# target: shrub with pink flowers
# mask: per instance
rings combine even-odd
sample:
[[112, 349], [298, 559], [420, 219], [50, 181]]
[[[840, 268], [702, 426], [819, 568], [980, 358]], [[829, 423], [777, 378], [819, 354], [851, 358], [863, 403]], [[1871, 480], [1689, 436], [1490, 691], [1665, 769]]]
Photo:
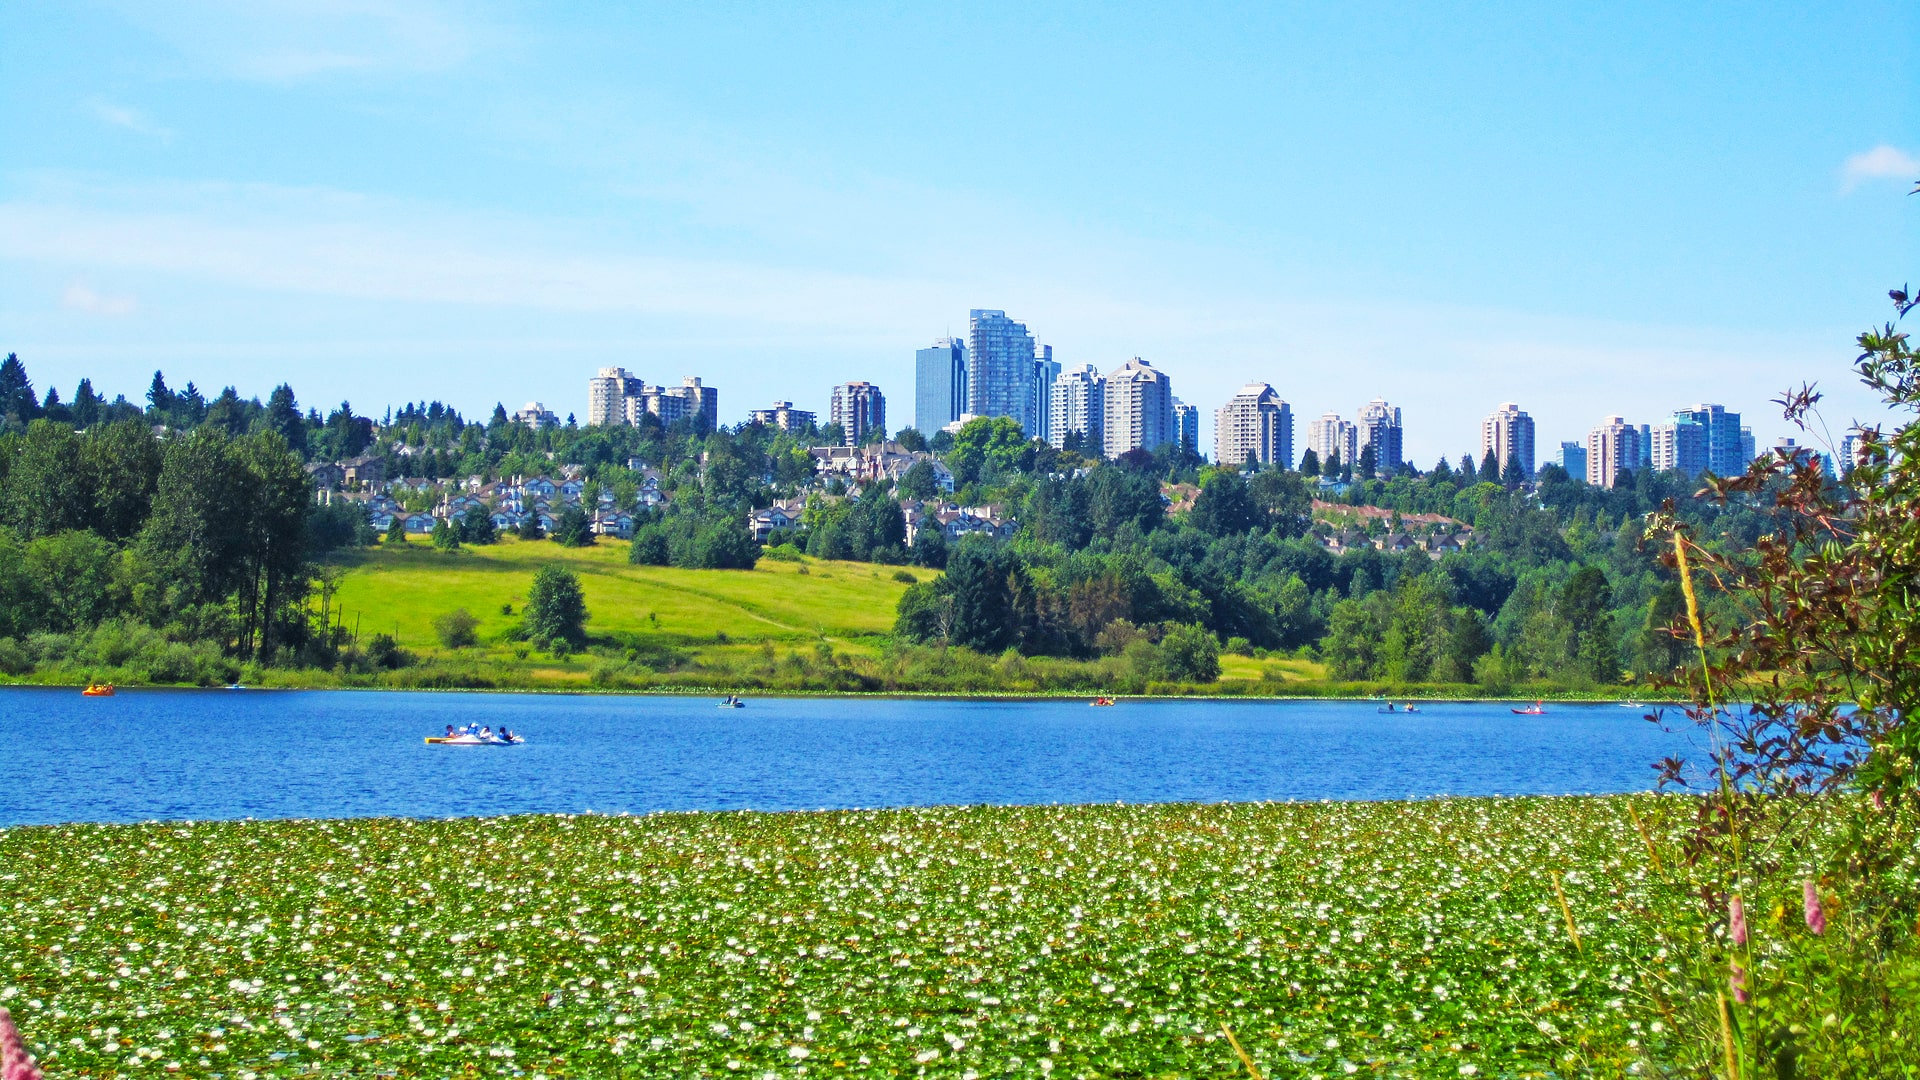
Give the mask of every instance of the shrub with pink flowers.
[[[1914, 1076], [1920, 1063], [1920, 735], [1910, 721], [1920, 702], [1920, 423], [1920, 360], [1900, 323], [1920, 301], [1894, 289], [1895, 321], [1859, 336], [1858, 373], [1906, 420], [1890, 432], [1856, 427], [1856, 451], [1838, 482], [1814, 455], [1784, 450], [1755, 462], [1744, 477], [1707, 480], [1717, 497], [1765, 508], [1774, 526], [1750, 545], [1696, 534], [1670, 515], [1655, 515], [1647, 532], [1682, 578], [1687, 612], [1668, 632], [1699, 647], [1700, 666], [1677, 671], [1671, 680], [1693, 698], [1686, 712], [1712, 748], [1708, 780], [1679, 873], [1703, 901], [1692, 924], [1675, 931], [1674, 963], [1649, 969], [1650, 1009], [1681, 1015], [1698, 1053], [1685, 1066], [1724, 1078]], [[1807, 385], [1779, 399], [1788, 419], [1818, 438], [1820, 393]], [[1736, 625], [1716, 626], [1703, 615], [1695, 575], [1742, 613]], [[1697, 776], [1688, 762], [1670, 759], [1660, 765], [1664, 780], [1680, 785]]]

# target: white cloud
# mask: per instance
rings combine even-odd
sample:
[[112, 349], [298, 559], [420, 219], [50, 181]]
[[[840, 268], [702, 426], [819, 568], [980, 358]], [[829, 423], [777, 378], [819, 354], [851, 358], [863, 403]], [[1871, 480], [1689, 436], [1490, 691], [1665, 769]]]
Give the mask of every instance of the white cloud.
[[99, 294], [83, 282], [75, 281], [68, 286], [62, 296], [62, 307], [97, 315], [116, 317], [132, 314], [136, 307], [136, 300], [131, 296]]
[[1865, 181], [1890, 179], [1905, 182], [1920, 182], [1920, 160], [1889, 144], [1881, 144], [1868, 151], [1855, 154], [1847, 158], [1842, 169], [1844, 191], [1850, 192]]
[[115, 104], [100, 98], [89, 99], [88, 104], [97, 119], [110, 125], [120, 127], [170, 143], [175, 133], [170, 129], [153, 123], [139, 110]]

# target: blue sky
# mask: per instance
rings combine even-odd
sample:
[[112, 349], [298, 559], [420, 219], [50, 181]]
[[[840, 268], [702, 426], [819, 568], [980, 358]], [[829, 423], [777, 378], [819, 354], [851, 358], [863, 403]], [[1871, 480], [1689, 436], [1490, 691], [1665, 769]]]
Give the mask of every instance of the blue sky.
[[442, 399], [472, 413], [531, 400], [581, 413], [592, 368], [617, 363], [654, 382], [697, 373], [720, 387], [723, 419], [780, 397], [822, 409], [831, 383], [864, 377], [884, 387], [895, 427], [911, 420], [912, 350], [964, 325], [969, 307], [1006, 308], [1070, 365], [1147, 357], [1207, 416], [1246, 380], [1271, 381], [1304, 420], [1383, 396], [1405, 408], [1408, 452], [1422, 464], [1477, 448], [1478, 419], [1508, 399], [1536, 416], [1542, 453], [1615, 412], [1643, 422], [1703, 399], [1744, 411], [1765, 443], [1785, 432], [1768, 400], [1789, 383], [1819, 380], [1836, 424], [1874, 409], [1847, 376], [1851, 336], [1886, 316], [1885, 289], [1919, 275], [1920, 181], [1920, 10], [1910, 3], [1834, 5], [977, 5], [530, 5], [321, 0], [96, 4], [27, 1], [0, 5], [0, 348], [19, 352], [41, 389], [79, 380], [138, 397], [153, 371], [261, 396], [284, 377], [310, 405]]

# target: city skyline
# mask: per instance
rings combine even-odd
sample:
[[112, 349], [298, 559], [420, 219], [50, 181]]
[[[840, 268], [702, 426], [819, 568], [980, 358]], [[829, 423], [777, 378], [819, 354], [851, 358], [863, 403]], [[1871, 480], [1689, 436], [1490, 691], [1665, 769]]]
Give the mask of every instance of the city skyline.
[[[12, 119], [0, 203], [0, 349], [20, 352], [45, 385], [141, 388], [156, 368], [264, 395], [270, 370], [312, 402], [444, 400], [470, 413], [529, 398], [576, 412], [578, 370], [705, 371], [711, 379], [824, 413], [827, 386], [850, 376], [903, 388], [914, 374], [901, 344], [961, 335], [968, 300], [1024, 313], [1064, 367], [1144, 356], [1175, 376], [1211, 447], [1213, 409], [1249, 378], [1270, 379], [1303, 418], [1379, 395], [1408, 403], [1406, 457], [1424, 466], [1474, 449], [1471, 420], [1501, 398], [1522, 401], [1548, 439], [1581, 438], [1600, 409], [1660, 422], [1681, 402], [1712, 398], [1743, 414], [1763, 447], [1791, 430], [1765, 402], [1804, 379], [1821, 383], [1830, 427], [1881, 416], [1847, 370], [1853, 334], [1884, 317], [1883, 292], [1909, 277], [1920, 144], [1902, 68], [1854, 64], [1856, 42], [1913, 36], [1920, 16], [1910, 5], [1863, 5], [1810, 20], [1780, 9], [1553, 12], [1527, 22], [1476, 6], [1427, 8], [1387, 22], [1337, 6], [1191, 12], [1138, 6], [1083, 20], [1010, 7], [941, 12], [853, 7], [739, 19], [697, 9], [636, 12], [438, 4], [402, 15], [382, 5], [258, 5], [186, 0], [161, 17], [136, 6], [0, 8], [0, 107]], [[914, 61], [928, 42], [949, 42], [986, 77], [956, 81]], [[1124, 144], [1129, 168], [1103, 167]]]

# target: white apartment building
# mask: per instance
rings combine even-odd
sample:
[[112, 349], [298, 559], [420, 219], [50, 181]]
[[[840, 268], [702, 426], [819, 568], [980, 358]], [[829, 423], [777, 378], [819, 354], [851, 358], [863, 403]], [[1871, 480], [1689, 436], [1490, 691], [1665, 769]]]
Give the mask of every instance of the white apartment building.
[[1169, 377], [1140, 358], [1136, 357], [1106, 376], [1104, 439], [1106, 456], [1117, 457], [1133, 449], [1151, 450], [1178, 437]]
[[1622, 416], [1610, 416], [1588, 434], [1586, 446], [1586, 480], [1591, 485], [1610, 488], [1616, 485], [1621, 474], [1632, 470], [1641, 459], [1640, 428], [1626, 422]]
[[1049, 442], [1057, 448], [1064, 448], [1069, 435], [1077, 433], [1081, 437], [1080, 446], [1095, 456], [1104, 450], [1104, 433], [1106, 380], [1093, 365], [1087, 364], [1060, 374], [1053, 384], [1049, 398]]
[[620, 367], [601, 368], [590, 380], [587, 425], [592, 426], [613, 426], [631, 423], [628, 400], [642, 396], [644, 389], [643, 381]]
[[1518, 460], [1524, 476], [1531, 481], [1535, 472], [1535, 427], [1533, 419], [1513, 402], [1501, 404], [1495, 412], [1483, 420], [1480, 456], [1483, 461], [1488, 453], [1492, 453], [1504, 476], [1510, 460]]
[[1290, 468], [1293, 460], [1293, 421], [1290, 405], [1266, 382], [1251, 382], [1245, 386], [1225, 405], [1216, 411], [1214, 461], [1220, 465], [1240, 465], [1248, 462]]
[[1330, 411], [1308, 424], [1307, 445], [1316, 455], [1323, 467], [1328, 460], [1336, 455], [1343, 465], [1352, 466], [1358, 458], [1358, 426], [1342, 417], [1339, 413]]

